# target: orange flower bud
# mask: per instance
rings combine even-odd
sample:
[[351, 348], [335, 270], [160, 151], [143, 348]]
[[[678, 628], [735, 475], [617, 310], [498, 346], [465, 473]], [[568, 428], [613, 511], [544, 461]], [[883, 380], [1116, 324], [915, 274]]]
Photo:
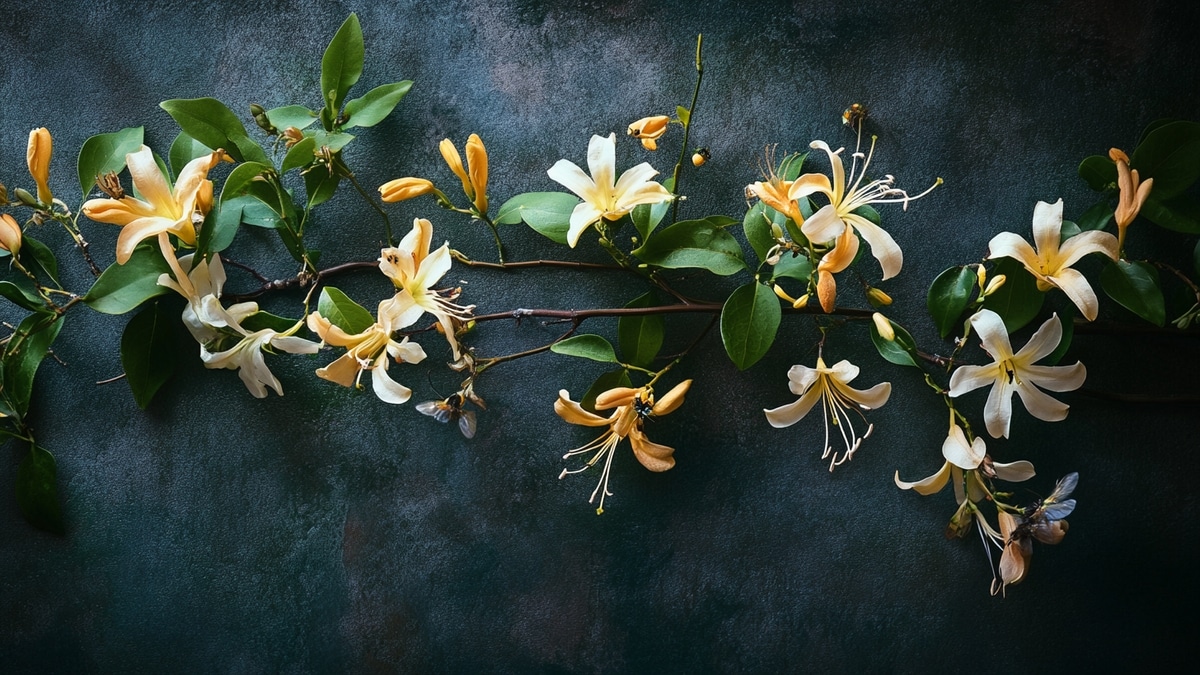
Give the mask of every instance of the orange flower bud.
[[19, 251], [22, 243], [22, 230], [19, 224], [8, 214], [0, 214], [0, 247], [16, 256]]
[[29, 171], [37, 186], [37, 196], [40, 203], [46, 205], [52, 204], [53, 196], [48, 184], [49, 167], [52, 151], [52, 137], [45, 127], [32, 130], [29, 135], [27, 150], [27, 162]]
[[465, 169], [460, 155], [452, 142], [448, 138], [442, 140], [439, 146], [439, 150], [452, 172], [461, 180], [464, 192], [469, 198], [473, 200], [475, 195], [470, 179]]
[[413, 177], [405, 177], [392, 180], [379, 187], [382, 201], [392, 203], [406, 200], [423, 195], [428, 194], [434, 190], [433, 182], [425, 179]]
[[480, 213], [486, 213], [488, 206], [487, 192], [488, 172], [488, 157], [485, 147], [477, 134], [471, 134], [465, 146], [470, 183], [474, 191], [473, 201], [476, 208]]

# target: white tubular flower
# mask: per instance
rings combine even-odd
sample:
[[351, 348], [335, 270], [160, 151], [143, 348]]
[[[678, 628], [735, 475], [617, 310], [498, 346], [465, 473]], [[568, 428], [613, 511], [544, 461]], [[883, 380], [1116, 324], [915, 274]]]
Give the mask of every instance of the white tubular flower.
[[240, 318], [225, 310], [214, 295], [206, 295], [203, 300], [202, 313], [212, 321], [211, 325], [229, 328], [242, 335], [242, 339], [230, 349], [215, 353], [209, 351], [206, 345], [201, 345], [201, 358], [207, 368], [238, 370], [239, 376], [250, 392], [257, 398], [265, 398], [268, 386], [279, 395], [283, 395], [281, 384], [266, 365], [263, 351], [273, 349], [295, 354], [315, 354], [319, 347], [318, 343], [292, 336], [302, 323], [298, 321], [292, 328], [282, 334], [268, 328], [251, 333], [240, 326]]
[[[963, 504], [967, 497], [964, 487], [964, 471], [974, 471], [984, 466], [984, 472], [1006, 481], [1019, 482], [1027, 480], [1035, 475], [1033, 466], [1030, 462], [1022, 460], [1010, 463], [995, 463], [988, 458], [984, 440], [977, 436], [970, 444], [963, 429], [957, 424], [953, 424], [942, 447], [942, 452], [946, 461], [939, 471], [928, 477], [915, 482], [902, 481], [896, 471], [894, 482], [901, 489], [912, 489], [923, 495], [931, 495], [943, 489], [952, 476], [958, 504]], [[977, 474], [971, 474], [972, 483], [968, 485], [973, 493], [982, 493], [982, 488], [974, 484], [979, 480]], [[972, 494], [972, 501], [978, 501], [982, 494]]]
[[[188, 284], [181, 284], [167, 272], [159, 276], [158, 284], [173, 290], [189, 301], [182, 313], [182, 320], [193, 337], [202, 345], [218, 338], [219, 332], [213, 327], [224, 327], [231, 316], [233, 325], [239, 325], [244, 318], [258, 311], [258, 305], [253, 302], [238, 303], [225, 310], [219, 303], [209, 304], [206, 298], [211, 295], [215, 300], [220, 298], [226, 277], [220, 257], [214, 253], [211, 260], [200, 259], [192, 268], [193, 254], [179, 258], [179, 269], [191, 269], [187, 274]], [[212, 308], [220, 309], [220, 313], [214, 314]]]
[[1098, 312], [1098, 299], [1087, 280], [1081, 273], [1070, 268], [1084, 256], [1093, 253], [1100, 253], [1115, 261], [1118, 254], [1118, 239], [1110, 234], [1099, 231], [1081, 232], [1060, 245], [1063, 216], [1063, 203], [1061, 199], [1053, 204], [1039, 201], [1035, 208], [1032, 227], [1036, 250], [1018, 234], [1007, 232], [999, 233], [989, 243], [989, 259], [1008, 257], [1017, 260], [1035, 277], [1039, 290], [1044, 292], [1055, 286], [1063, 291], [1088, 321], [1094, 320]]
[[407, 336], [398, 342], [391, 337], [395, 324], [395, 316], [389, 301], [385, 300], [379, 304], [377, 322], [361, 333], [350, 335], [316, 312], [311, 313], [307, 320], [309, 328], [319, 336], [324, 344], [347, 348], [347, 352], [333, 362], [315, 371], [318, 377], [348, 387], [361, 387], [360, 381], [364, 371], [372, 371], [372, 388], [378, 399], [391, 404], [402, 404], [409, 400], [412, 393], [410, 389], [394, 381], [388, 374], [389, 356], [396, 361], [415, 364], [425, 359], [427, 355], [419, 344], [409, 342]]
[[[829, 470], [851, 459], [861, 442], [873, 432], [873, 425], [869, 423], [864, 434], [860, 437], [853, 425], [851, 409], [866, 423], [862, 411], [878, 408], [886, 403], [890, 395], [891, 385], [885, 381], [867, 390], [857, 390], [847, 385], [859, 374], [859, 368], [844, 359], [831, 368], [826, 366], [822, 358], [818, 358], [815, 369], [800, 364], [793, 366], [788, 373], [790, 391], [800, 396], [797, 401], [777, 408], [764, 410], [769, 423], [776, 428], [791, 426], [800, 420], [819, 402], [823, 404], [825, 427], [825, 448], [822, 459], [832, 456]], [[839, 456], [829, 443], [830, 416], [833, 424], [840, 431], [846, 450]]]
[[619, 178], [615, 178], [615, 133], [606, 137], [593, 135], [588, 146], [588, 163], [591, 174], [590, 178], [575, 164], [565, 159], [560, 160], [547, 171], [547, 175], [570, 190], [583, 200], [572, 212], [567, 238], [570, 246], [574, 248], [585, 230], [602, 218], [612, 221], [620, 219], [638, 205], [658, 203], [672, 199], [673, 195], [664, 187], [650, 179], [658, 173], [649, 163], [643, 163], [626, 170]]
[[995, 360], [992, 364], [981, 366], [961, 366], [951, 376], [949, 396], [956, 397], [987, 385], [992, 385], [984, 410], [986, 428], [993, 438], [1008, 437], [1012, 412], [1011, 395], [1016, 392], [1031, 415], [1045, 421], [1060, 421], [1067, 416], [1069, 406], [1045, 394], [1039, 387], [1057, 392], [1071, 391], [1080, 387], [1086, 378], [1086, 369], [1081, 362], [1068, 366], [1035, 365], [1038, 361], [1053, 352], [1061, 340], [1062, 330], [1060, 321], [1055, 314], [1041, 326], [1019, 352], [1013, 353], [1007, 331], [1000, 316], [989, 310], [981, 310], [970, 318], [971, 325], [978, 335], [984, 348]]

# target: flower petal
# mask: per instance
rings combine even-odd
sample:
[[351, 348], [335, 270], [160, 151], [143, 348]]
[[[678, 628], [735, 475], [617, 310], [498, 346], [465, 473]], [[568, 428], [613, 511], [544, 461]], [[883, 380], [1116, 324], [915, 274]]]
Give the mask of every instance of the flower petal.
[[611, 193], [615, 185], [615, 132], [606, 137], [593, 135], [589, 142], [588, 153], [588, 164], [592, 180], [600, 193]]
[[570, 400], [568, 390], [560, 390], [559, 395], [554, 404], [554, 411], [565, 421], [572, 424], [595, 427], [610, 425], [610, 419], [602, 417], [586, 410], [577, 402]]
[[1060, 392], [1072, 391], [1081, 387], [1086, 378], [1086, 369], [1082, 361], [1070, 366], [1042, 366], [1038, 365], [1030, 366], [1022, 371], [1022, 376], [1028, 381], [1040, 387], [1051, 391]]
[[1062, 268], [1049, 280], [1056, 286], [1065, 293], [1080, 311], [1086, 320], [1093, 321], [1098, 315], [1098, 299], [1086, 278], [1083, 274], [1073, 269]]
[[895, 276], [900, 272], [903, 262], [903, 252], [889, 233], [865, 218], [854, 214], [848, 214], [844, 219], [854, 227], [871, 248], [872, 254], [880, 264], [883, 272], [882, 280], [886, 280]]
[[577, 205], [572, 212], [567, 237], [568, 243], [572, 249], [575, 247], [583, 233], [588, 227], [599, 220], [603, 213], [595, 207], [592, 203], [585, 201]]
[[[820, 374], [819, 370], [800, 364], [796, 364], [791, 367], [788, 372], [789, 386], [790, 391], [798, 396], [804, 394], [816, 381]], [[853, 379], [853, 375], [849, 378]]]
[[662, 472], [673, 468], [675, 464], [673, 456], [674, 449], [668, 446], [655, 443], [649, 440], [640, 429], [634, 428], [629, 435], [630, 442], [635, 456], [644, 467], [655, 472]]
[[1061, 268], [1069, 267], [1086, 255], [1093, 253], [1100, 253], [1111, 259], [1115, 260], [1118, 256], [1117, 249], [1117, 238], [1107, 232], [1097, 231], [1088, 231], [1077, 234], [1063, 242], [1056, 264]]
[[1029, 479], [1035, 476], [1034, 466], [1030, 462], [1023, 460], [1010, 463], [993, 463], [992, 467], [996, 475], [999, 479], [1011, 482], [1021, 482]]
[[151, 216], [136, 219], [123, 226], [118, 236], [116, 256], [118, 263], [123, 264], [129, 260], [138, 244], [145, 239], [167, 232], [175, 225], [174, 221], [161, 217]]
[[412, 390], [392, 380], [387, 372], [388, 364], [386, 356], [381, 356], [372, 372], [372, 387], [375, 394], [381, 401], [391, 404], [404, 404], [411, 396]]
[[1011, 398], [1013, 393], [1012, 388], [1005, 379], [997, 379], [989, 393], [984, 409], [985, 426], [988, 432], [993, 438], [1008, 437], [1012, 412]]
[[636, 396], [642, 391], [641, 389], [626, 387], [618, 387], [604, 391], [599, 394], [596, 399], [595, 406], [597, 410], [604, 410], [623, 407], [631, 404]]
[[833, 180], [832, 181], [833, 195], [830, 200], [836, 205], [840, 205], [844, 196], [845, 184], [845, 176], [843, 163], [839, 155], [831, 150], [830, 146], [823, 141], [818, 141], [810, 142], [810, 148], [822, 150], [827, 154], [830, 160]]
[[593, 203], [601, 201], [597, 196], [599, 192], [594, 181], [574, 163], [564, 159], [560, 159], [547, 171], [547, 175], [553, 180], [559, 183], [587, 202]]
[[869, 410], [878, 408], [885, 404], [890, 397], [891, 389], [891, 384], [887, 382], [880, 383], [866, 390], [857, 390], [831, 378], [832, 386], [847, 398], [855, 402], [861, 407]]
[[937, 472], [930, 476], [915, 482], [908, 482], [900, 480], [898, 470], [896, 473], [894, 479], [895, 484], [901, 489], [912, 489], [923, 495], [930, 495], [938, 492], [944, 488], [950, 477], [951, 469], [951, 463], [945, 463]]
[[359, 363], [352, 353], [347, 352], [330, 364], [316, 370], [315, 374], [320, 378], [347, 387], [353, 386], [361, 368]]
[[149, 147], [143, 145], [139, 150], [126, 155], [127, 166], [134, 185], [143, 199], [154, 207], [157, 215], [177, 219], [182, 215], [180, 206], [176, 201]]
[[794, 200], [819, 192], [824, 194], [833, 200], [833, 191], [832, 186], [828, 177], [822, 174], [816, 173], [811, 173], [802, 175], [792, 182], [787, 194], [788, 199]]
[[1043, 261], [1051, 261], [1057, 259], [1058, 255], [1063, 217], [1063, 202], [1061, 198], [1053, 204], [1039, 201], [1035, 207], [1032, 225], [1034, 242], [1039, 256]]
[[964, 470], [972, 470], [978, 468], [986, 455], [986, 446], [982, 438], [975, 438], [973, 443], [968, 444], [965, 432], [959, 425], [955, 424], [950, 430], [949, 434], [942, 447], [942, 454], [948, 462]]
[[1040, 262], [1037, 254], [1029, 243], [1017, 234], [1009, 232], [1003, 232], [994, 236], [989, 243], [987, 259], [994, 259], [1006, 257], [1014, 259], [1022, 263], [1027, 269], [1036, 274], [1039, 268]]
[[684, 397], [689, 390], [692, 383], [691, 378], [678, 384], [670, 390], [665, 395], [655, 402], [652, 411], [657, 416], [662, 416], [670, 413], [677, 409], [684, 401]]
[[949, 396], [957, 397], [974, 390], [995, 383], [998, 370], [997, 365], [993, 364], [988, 366], [962, 366], [956, 369], [951, 378]]
[[984, 348], [997, 362], [1011, 359], [1013, 354], [1007, 330], [1000, 316], [991, 310], [983, 309], [970, 317], [970, 321]]
[[1036, 387], [1029, 383], [1018, 383], [1015, 388], [1023, 403], [1031, 415], [1044, 421], [1060, 421], [1066, 418], [1070, 406], [1046, 394]]
[[1061, 321], [1054, 313], [1050, 318], [1045, 321], [1013, 358], [1015, 364], [1023, 373], [1028, 366], [1033, 364], [1050, 354], [1056, 349], [1061, 341], [1062, 332]]
[[793, 425], [805, 416], [824, 395], [825, 391], [824, 386], [815, 386], [809, 390], [795, 402], [773, 409], [763, 409], [768, 421], [774, 428], [781, 428]]
[[813, 242], [822, 243], [834, 240], [842, 234], [846, 227], [833, 205], [825, 205], [806, 220], [801, 227], [801, 232]]

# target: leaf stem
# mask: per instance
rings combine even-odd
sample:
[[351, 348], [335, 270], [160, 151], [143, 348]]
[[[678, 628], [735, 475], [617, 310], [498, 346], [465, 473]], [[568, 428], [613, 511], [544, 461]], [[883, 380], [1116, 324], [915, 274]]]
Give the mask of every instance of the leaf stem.
[[[687, 156], [691, 125], [694, 115], [703, 74], [702, 55], [702, 34], [698, 34], [696, 43], [695, 64], [697, 76], [692, 98], [691, 104], [688, 110], [688, 119], [684, 126], [684, 135], [680, 155], [674, 170], [672, 181], [672, 192], [679, 196], [679, 183], [683, 164]], [[678, 206], [680, 201], [677, 197], [672, 203], [672, 222], [678, 222]]]

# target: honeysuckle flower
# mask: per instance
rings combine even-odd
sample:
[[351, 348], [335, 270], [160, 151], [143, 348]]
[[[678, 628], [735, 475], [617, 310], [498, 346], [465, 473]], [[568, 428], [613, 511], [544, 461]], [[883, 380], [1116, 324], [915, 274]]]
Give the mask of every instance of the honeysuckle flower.
[[[201, 258], [193, 267], [194, 255], [188, 255], [178, 259], [177, 268], [188, 271], [182, 282], [168, 273], [160, 274], [158, 284], [176, 291], [189, 302], [182, 312], [182, 320], [193, 337], [201, 344], [206, 344], [217, 338], [220, 334], [217, 329], [232, 323], [239, 326], [242, 319], [258, 311], [258, 305], [254, 302], [239, 303], [225, 309], [217, 301], [214, 305], [208, 301], [208, 296], [219, 300], [226, 277], [220, 257], [215, 254], [208, 260]], [[214, 314], [213, 309], [219, 310]]]
[[817, 285], [818, 296], [822, 309], [827, 313], [832, 312], [836, 307], [836, 281], [834, 275], [843, 271], [855, 260], [859, 249], [859, 241], [852, 227], [846, 226], [836, 242], [835, 247], [824, 254], [817, 267], [818, 280]]
[[139, 150], [126, 156], [127, 165], [134, 185], [144, 200], [128, 196], [121, 199], [91, 199], [82, 206], [84, 214], [94, 221], [122, 225], [117, 244], [117, 262], [123, 264], [128, 261], [135, 247], [144, 239], [166, 233], [176, 235], [185, 245], [194, 245], [196, 238], [195, 222], [202, 219], [212, 205], [212, 183], [206, 175], [224, 156], [222, 149], [192, 160], [180, 172], [173, 190], [167, 183], [158, 166], [149, 147], [143, 145]]
[[970, 322], [987, 353], [996, 360], [986, 366], [960, 366], [951, 377], [949, 396], [956, 397], [987, 385], [992, 385], [984, 410], [985, 425], [992, 438], [1008, 437], [1012, 412], [1012, 394], [1017, 393], [1026, 408], [1034, 417], [1046, 421], [1059, 421], [1067, 416], [1069, 406], [1049, 396], [1038, 387], [1057, 392], [1071, 391], [1080, 387], [1086, 378], [1086, 369], [1081, 362], [1068, 366], [1037, 365], [1038, 361], [1053, 352], [1061, 340], [1062, 326], [1056, 314], [1043, 323], [1022, 349], [1014, 354], [1002, 318], [994, 312], [984, 309], [970, 317]]
[[215, 296], [210, 294], [203, 298], [204, 307], [202, 311], [215, 327], [230, 329], [240, 335], [241, 339], [231, 348], [218, 352], [210, 352], [208, 344], [201, 344], [201, 358], [207, 368], [237, 370], [240, 378], [254, 397], [265, 398], [268, 386], [279, 395], [283, 395], [282, 386], [266, 365], [263, 352], [275, 349], [294, 354], [310, 354], [318, 352], [319, 344], [293, 335], [303, 323], [298, 321], [290, 330], [280, 333], [271, 329], [263, 329], [252, 332], [245, 329], [239, 323], [245, 318], [223, 309]]
[[658, 173], [649, 163], [641, 163], [625, 171], [615, 182], [615, 133], [607, 137], [593, 135], [588, 145], [588, 162], [591, 177], [584, 173], [576, 164], [564, 159], [558, 161], [546, 172], [550, 178], [566, 187], [583, 200], [572, 212], [567, 237], [569, 245], [574, 248], [585, 230], [602, 218], [611, 221], [618, 220], [638, 205], [660, 203], [674, 198], [661, 184], [649, 180]]
[[[841, 235], [846, 226], [853, 226], [868, 244], [873, 255], [881, 265], [884, 281], [900, 273], [903, 261], [903, 253], [890, 234], [864, 217], [853, 212], [865, 205], [884, 203], [903, 203], [906, 208], [908, 202], [924, 196], [941, 182], [940, 178], [926, 191], [912, 198], [903, 190], [893, 187], [894, 178], [890, 175], [863, 183], [873, 153], [874, 139], [870, 151], [865, 157], [860, 171], [851, 170], [851, 185], [847, 188], [844, 167], [839, 153], [843, 150], [833, 151], [824, 141], [813, 141], [810, 148], [822, 150], [829, 156], [832, 170], [832, 181], [823, 174], [813, 173], [800, 176], [789, 188], [787, 196], [791, 201], [820, 192], [829, 199], [829, 204], [823, 206], [801, 225], [802, 232], [812, 241], [818, 243], [829, 241]], [[862, 154], [855, 152], [855, 164]]]
[[1151, 192], [1153, 181], [1153, 177], [1143, 182], [1139, 180], [1138, 171], [1130, 169], [1128, 156], [1118, 148], [1110, 148], [1109, 155], [1116, 165], [1118, 174], [1119, 201], [1114, 213], [1114, 217], [1118, 230], [1117, 252], [1122, 252], [1127, 226], [1133, 222]]
[[411, 397], [412, 390], [394, 381], [388, 374], [389, 357], [399, 362], [415, 364], [425, 359], [427, 355], [419, 344], [409, 342], [407, 336], [399, 341], [392, 338], [392, 333], [397, 328], [395, 308], [385, 299], [378, 307], [377, 322], [360, 333], [350, 335], [317, 312], [310, 313], [307, 320], [309, 328], [319, 336], [324, 344], [347, 348], [347, 352], [333, 362], [315, 371], [318, 377], [348, 387], [361, 388], [360, 380], [364, 371], [372, 371], [372, 388], [379, 399], [389, 404], [403, 404]]
[[[857, 390], [847, 385], [859, 374], [859, 368], [844, 359], [831, 368], [819, 357], [815, 368], [795, 364], [788, 373], [790, 391], [801, 397], [796, 401], [777, 408], [763, 410], [772, 427], [781, 428], [793, 425], [805, 416], [819, 402], [823, 403], [825, 434], [823, 460], [832, 454], [830, 469], [849, 460], [860, 445], [873, 432], [873, 424], [869, 424], [861, 438], [854, 426], [850, 412], [854, 411], [866, 422], [862, 411], [878, 408], [887, 402], [892, 387], [888, 382], [880, 383], [867, 390]], [[833, 424], [839, 430], [845, 445], [845, 452], [839, 457], [829, 442], [830, 416]]]
[[655, 401], [652, 390], [644, 387], [639, 389], [620, 387], [601, 393], [596, 400], [596, 410], [614, 410], [607, 418], [586, 410], [579, 403], [571, 400], [567, 390], [561, 390], [554, 406], [555, 412], [568, 423], [592, 427], [609, 427], [602, 435], [592, 442], [568, 452], [562, 458], [567, 459], [589, 453], [593, 453], [584, 465], [576, 469], [563, 469], [559, 478], [582, 472], [604, 460], [601, 476], [588, 502], [593, 503], [598, 493], [600, 497], [597, 513], [602, 513], [605, 496], [611, 496], [608, 485], [612, 460], [617, 446], [623, 438], [629, 438], [634, 455], [645, 468], [655, 472], [663, 472], [674, 467], [673, 448], [652, 442], [644, 434], [644, 423], [647, 418], [667, 415], [681, 405], [692, 381], [685, 380], [674, 387], [660, 399]]
[[901, 481], [898, 470], [893, 480], [900, 489], [911, 489], [923, 495], [931, 495], [943, 489], [953, 475], [956, 499], [961, 505], [966, 499], [968, 494], [964, 490], [964, 471], [972, 472], [967, 480], [971, 494], [971, 501], [981, 501], [983, 493], [977, 472], [981, 467], [984, 474], [1010, 482], [1022, 482], [1035, 476], [1033, 464], [1023, 460], [1010, 463], [994, 463], [987, 454], [985, 441], [977, 436], [969, 443], [963, 429], [956, 423], [951, 425], [948, 436], [943, 443], [942, 452], [946, 461], [940, 470], [930, 476], [915, 482]]
[[1118, 240], [1110, 234], [1100, 231], [1086, 231], [1071, 237], [1060, 245], [1063, 216], [1063, 203], [1060, 199], [1053, 204], [1039, 201], [1035, 207], [1032, 228], [1036, 250], [1018, 234], [1007, 232], [997, 234], [989, 243], [989, 259], [1008, 257], [1018, 261], [1036, 278], [1038, 289], [1044, 292], [1055, 286], [1063, 291], [1088, 321], [1095, 320], [1098, 310], [1098, 299], [1082, 273], [1070, 268], [1084, 256], [1093, 253], [1100, 253], [1115, 260], [1118, 253]]
[[881, 313], [877, 312], [872, 314], [872, 320], [877, 332], [886, 340], [890, 342], [895, 340], [895, 331], [893, 326], [889, 319]]
[[[380, 268], [399, 291], [394, 297], [384, 301], [388, 315], [393, 317], [393, 331], [414, 324], [426, 311], [437, 318], [452, 349], [455, 361], [459, 358], [459, 349], [455, 334], [455, 322], [469, 319], [474, 306], [462, 306], [452, 303], [458, 296], [458, 291], [440, 292], [432, 288], [449, 270], [452, 262], [448, 242], [431, 253], [432, 226], [429, 220], [416, 218], [411, 231], [403, 238], [398, 247], [381, 249]], [[385, 311], [381, 305], [381, 315]]]
[[410, 177], [405, 177], [392, 180], [380, 186], [381, 200], [390, 203], [398, 202], [434, 192], [434, 184], [430, 181], [422, 178]]
[[27, 151], [27, 163], [29, 171], [37, 186], [37, 197], [39, 204], [50, 206], [54, 198], [48, 184], [50, 159], [52, 154], [52, 138], [48, 130], [43, 127], [31, 130], [28, 140]]
[[4, 249], [15, 256], [19, 253], [23, 239], [23, 233], [20, 225], [10, 214], [0, 214], [0, 248]]
[[645, 149], [652, 151], [657, 149], [656, 141], [664, 135], [671, 119], [665, 115], [657, 115], [643, 118], [629, 125], [627, 133], [635, 138], [639, 139]]
[[[766, 205], [789, 218], [798, 225], [804, 224], [804, 218], [795, 199], [791, 198], [788, 194], [793, 182], [784, 179], [775, 173], [774, 158], [774, 149], [771, 145], [765, 151], [764, 161], [760, 163], [760, 170], [764, 176], [765, 180], [752, 183], [745, 187], [746, 198], [756, 197]], [[781, 232], [776, 235], [777, 239], [783, 236]]]

